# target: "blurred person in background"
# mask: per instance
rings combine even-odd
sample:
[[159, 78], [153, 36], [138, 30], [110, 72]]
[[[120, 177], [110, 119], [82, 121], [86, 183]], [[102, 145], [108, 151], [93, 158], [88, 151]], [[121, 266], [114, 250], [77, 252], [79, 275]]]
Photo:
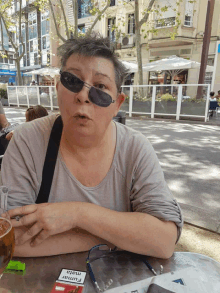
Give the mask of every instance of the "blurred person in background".
[[[32, 106], [27, 109], [25, 114], [26, 120], [26, 122], [29, 122], [38, 118], [40, 118], [48, 115], [48, 112], [46, 108], [40, 105], [35, 105], [37, 106]], [[6, 139], [10, 141], [13, 135], [14, 131], [12, 131], [6, 135]]]

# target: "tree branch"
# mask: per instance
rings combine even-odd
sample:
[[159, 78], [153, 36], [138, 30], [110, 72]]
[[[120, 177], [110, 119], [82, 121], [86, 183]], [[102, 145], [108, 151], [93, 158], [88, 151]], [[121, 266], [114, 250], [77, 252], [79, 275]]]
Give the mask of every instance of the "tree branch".
[[17, 48], [14, 43], [12, 38], [10, 32], [7, 27], [6, 22], [2, 14], [0, 12], [0, 16], [4, 25], [5, 28], [8, 36], [11, 43], [15, 50], [16, 47]]
[[94, 27], [98, 21], [101, 15], [103, 15], [110, 5], [111, 1], [109, 0], [108, 1], [105, 7], [100, 11], [96, 17], [96, 18], [91, 26], [86, 33], [86, 36], [89, 36], [91, 33]]
[[1, 32], [1, 38], [2, 48], [5, 52], [4, 43], [4, 39], [3, 30], [2, 17], [0, 12], [0, 18]]
[[[25, 46], [23, 40], [23, 38], [21, 30], [21, 24], [22, 8], [22, 0], [19, 0], [20, 4], [19, 17], [19, 37], [20, 37], [23, 49], [21, 54], [20, 55], [19, 57], [18, 55], [18, 60], [20, 61], [24, 55], [25, 53]], [[16, 54], [18, 52], [17, 50]]]
[[148, 6], [147, 11], [143, 18], [139, 21], [139, 26], [141, 27], [146, 21], [147, 23], [147, 21], [149, 17], [149, 12], [152, 8], [155, 2], [155, 0], [151, 0]]
[[66, 39], [62, 37], [62, 36], [59, 31], [58, 28], [54, 12], [53, 8], [53, 4], [52, 4], [51, 0], [49, 0], [49, 3], [50, 9], [52, 13], [53, 20], [55, 25], [57, 36], [64, 42], [66, 42]]
[[65, 24], [66, 32], [67, 39], [69, 39], [70, 38], [68, 26], [67, 21], [66, 15], [63, 5], [62, 0], [59, 0], [61, 7], [61, 8], [63, 15]]

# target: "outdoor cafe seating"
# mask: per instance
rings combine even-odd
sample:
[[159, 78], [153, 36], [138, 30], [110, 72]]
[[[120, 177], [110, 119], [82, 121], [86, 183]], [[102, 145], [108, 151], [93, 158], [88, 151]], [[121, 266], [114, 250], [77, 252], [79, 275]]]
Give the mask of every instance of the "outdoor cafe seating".
[[215, 111], [216, 117], [218, 113], [218, 111], [220, 108], [220, 107], [217, 101], [210, 101], [209, 108], [209, 113], [211, 111]]

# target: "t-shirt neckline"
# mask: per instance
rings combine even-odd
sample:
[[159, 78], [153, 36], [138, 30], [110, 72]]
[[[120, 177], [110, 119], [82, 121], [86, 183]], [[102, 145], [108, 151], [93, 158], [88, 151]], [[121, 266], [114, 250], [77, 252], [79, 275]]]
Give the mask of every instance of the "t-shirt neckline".
[[115, 124], [116, 130], [116, 145], [114, 154], [111, 166], [108, 171], [106, 175], [103, 179], [98, 185], [90, 187], [88, 187], [84, 185], [78, 180], [76, 178], [70, 171], [66, 165], [66, 164], [61, 153], [60, 148], [59, 150], [57, 159], [59, 160], [67, 173], [69, 177], [75, 181], [77, 185], [86, 190], [95, 190], [101, 187], [106, 181], [114, 168], [116, 159], [118, 153], [119, 145], [119, 139], [118, 126], [116, 122], [115, 121], [111, 121]]

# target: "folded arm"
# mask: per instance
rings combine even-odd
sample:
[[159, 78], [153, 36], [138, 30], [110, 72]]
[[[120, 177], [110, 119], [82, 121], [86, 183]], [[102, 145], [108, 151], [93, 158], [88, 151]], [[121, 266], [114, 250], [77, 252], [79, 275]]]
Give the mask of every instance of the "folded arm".
[[[16, 245], [15, 248], [14, 256], [21, 257], [37, 257], [55, 255], [78, 252], [87, 251], [92, 247], [98, 244], [103, 243], [107, 244], [107, 245], [111, 246], [111, 244], [91, 234], [86, 231], [79, 229], [73, 229], [66, 232], [48, 237], [46, 240], [35, 246], [31, 245], [32, 239], [30, 239], [21, 245]], [[15, 238], [17, 239], [23, 235], [29, 229], [23, 226], [19, 228], [15, 228]]]
[[[119, 248], [137, 253], [149, 255], [162, 258], [169, 258], [173, 253], [177, 236], [177, 226], [172, 222], [164, 222], [148, 214], [133, 212], [120, 212], [114, 211], [98, 206], [94, 204], [77, 202], [67, 202], [63, 203], [51, 203], [26, 206], [9, 211], [11, 216], [22, 214], [24, 215], [19, 222], [13, 220], [14, 227], [31, 226], [21, 236], [17, 236], [16, 256], [31, 256], [49, 255], [84, 251], [99, 243], [111, 243]], [[80, 228], [79, 232], [74, 228]]]

